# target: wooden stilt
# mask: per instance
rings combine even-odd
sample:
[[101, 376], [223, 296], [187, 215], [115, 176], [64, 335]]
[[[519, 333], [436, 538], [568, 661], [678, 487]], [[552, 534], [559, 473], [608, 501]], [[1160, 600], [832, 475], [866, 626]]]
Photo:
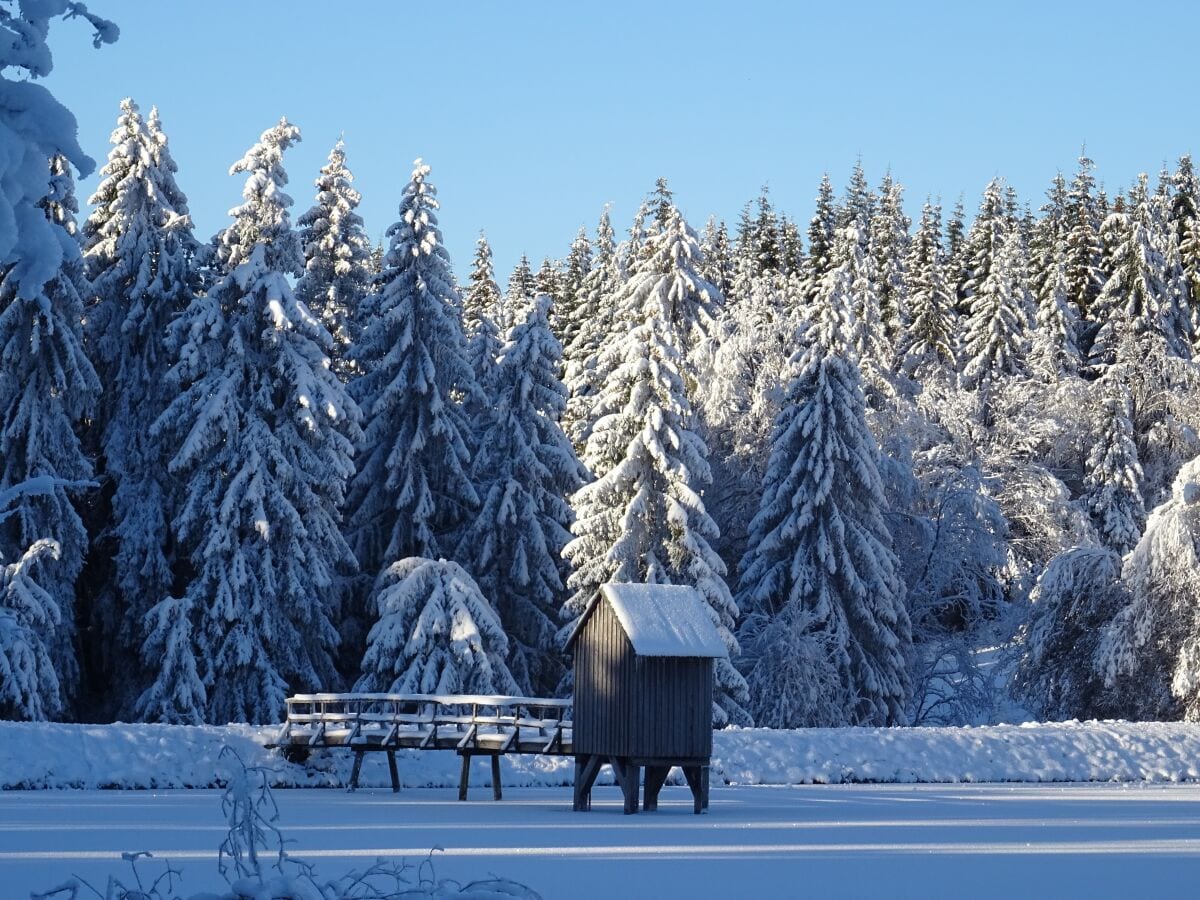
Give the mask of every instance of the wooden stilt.
[[387, 757], [392, 789], [393, 793], [398, 793], [400, 790], [400, 783], [396, 759], [394, 750], [387, 750]]
[[602, 759], [597, 756], [581, 754], [576, 759], [574, 794], [574, 811], [586, 811], [591, 809], [591, 791], [602, 764]]
[[685, 766], [683, 770], [685, 778], [692, 793], [694, 801], [694, 813], [698, 815], [702, 812], [704, 806], [700, 766]]
[[641, 767], [629, 761], [626, 766], [626, 777], [624, 787], [625, 795], [624, 810], [625, 814], [636, 814], [639, 809], [639, 798], [641, 775]]
[[462, 762], [458, 800], [466, 801], [469, 783], [471, 757], [469, 753], [462, 753]]
[[667, 766], [647, 766], [645, 772], [643, 808], [648, 812], [657, 810], [659, 794], [671, 768]]
[[491, 759], [491, 771], [493, 792], [494, 800], [499, 801], [502, 799], [502, 788], [500, 774], [500, 759], [499, 754], [492, 754]]
[[359, 786], [359, 779], [364, 756], [364, 750], [356, 750], [354, 753], [354, 759], [348, 791], [354, 792]]
[[702, 809], [707, 810], [709, 806], [710, 774], [710, 767], [706, 765], [701, 767]]

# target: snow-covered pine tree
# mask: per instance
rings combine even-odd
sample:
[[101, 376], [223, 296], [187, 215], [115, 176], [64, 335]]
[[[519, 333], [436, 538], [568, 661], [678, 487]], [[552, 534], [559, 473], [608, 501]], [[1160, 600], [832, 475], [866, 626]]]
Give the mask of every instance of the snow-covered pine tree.
[[873, 258], [876, 275], [881, 321], [890, 341], [895, 342], [907, 328], [911, 318], [905, 291], [906, 285], [905, 268], [910, 240], [909, 233], [912, 222], [903, 211], [903, 186], [893, 180], [889, 171], [884, 177], [879, 189], [879, 203], [869, 224], [868, 245]]
[[1200, 457], [1185, 464], [1177, 475], [1170, 497], [1151, 513], [1140, 541], [1124, 562], [1122, 576], [1131, 597], [1114, 618], [1096, 655], [1108, 689], [1118, 690], [1127, 704], [1121, 714], [1141, 718], [1176, 718], [1181, 714], [1189, 721], [1200, 719], [1200, 609], [1195, 601], [1200, 594]]
[[533, 272], [527, 255], [523, 254], [509, 278], [504, 298], [502, 314], [497, 324], [504, 333], [523, 319], [538, 292], [536, 281], [537, 277]]
[[1027, 228], [1029, 291], [1036, 298], [1044, 297], [1046, 285], [1055, 267], [1055, 257], [1061, 254], [1065, 270], [1065, 253], [1067, 233], [1067, 203], [1068, 187], [1065, 178], [1061, 173], [1057, 173], [1046, 193], [1047, 200], [1040, 208], [1041, 216], [1033, 221]]
[[412, 557], [394, 562], [381, 573], [374, 599], [377, 623], [371, 628], [356, 691], [418, 694], [515, 695], [521, 690], [504, 662], [509, 647], [500, 619], [469, 574], [455, 562]]
[[[242, 204], [230, 211], [235, 221], [216, 238], [217, 256], [224, 273], [206, 296], [196, 298], [171, 327], [171, 343], [177, 360], [171, 376], [182, 388], [153, 429], [176, 451], [170, 469], [183, 481], [184, 501], [174, 524], [179, 545], [189, 558], [192, 576], [182, 597], [165, 599], [148, 614], [151, 633], [143, 648], [144, 665], [156, 676], [138, 703], [143, 716], [157, 720], [276, 721], [289, 689], [313, 689], [336, 682], [333, 653], [337, 645], [335, 588], [338, 576], [353, 569], [353, 557], [339, 529], [339, 514], [358, 430], [359, 412], [328, 365], [329, 334], [295, 297], [287, 279], [303, 272], [302, 246], [291, 226], [282, 153], [299, 139], [299, 130], [282, 118], [230, 170], [247, 175]], [[187, 708], [202, 696], [192, 672], [201, 677], [205, 709]], [[171, 642], [191, 641], [190, 649]]]
[[550, 297], [553, 302], [557, 302], [561, 292], [561, 275], [555, 262], [548, 257], [544, 258], [538, 271], [534, 277], [534, 293], [531, 301], [541, 294]]
[[1106, 546], [1122, 555], [1132, 550], [1140, 538], [1146, 522], [1145, 506], [1141, 489], [1142, 473], [1134, 438], [1130, 404], [1122, 385], [1105, 378], [1106, 395], [1100, 405], [1099, 435], [1087, 460], [1088, 472], [1085, 482], [1087, 505], [1100, 536]]
[[622, 281], [622, 275], [609, 211], [606, 206], [599, 221], [593, 263], [581, 289], [582, 297], [578, 314], [579, 329], [571, 343], [564, 346], [564, 384], [568, 392], [568, 401], [563, 417], [564, 431], [577, 449], [583, 448], [595, 418], [593, 412], [595, 397], [602, 387], [607, 374], [600, 367], [600, 350], [616, 333], [613, 299]]
[[31, 571], [41, 556], [53, 557], [58, 551], [52, 540], [37, 542], [13, 562], [0, 560], [0, 718], [39, 721], [53, 718], [62, 711], [63, 699], [58, 676], [46, 639], [47, 634], [53, 634], [61, 623], [59, 609], [53, 598], [38, 583]]
[[1099, 326], [1089, 354], [1092, 366], [1111, 365], [1117, 361], [1119, 344], [1127, 334], [1147, 352], [1155, 351], [1190, 359], [1190, 325], [1175, 293], [1169, 286], [1166, 260], [1161, 249], [1164, 242], [1163, 225], [1155, 214], [1153, 199], [1147, 191], [1147, 178], [1143, 173], [1128, 197], [1128, 213], [1114, 212], [1105, 223], [1104, 233], [1111, 242], [1110, 273], [1093, 305], [1093, 314]]
[[462, 301], [463, 311], [463, 328], [467, 343], [468, 359], [481, 393], [480, 402], [485, 406], [489, 405], [495, 389], [496, 363], [502, 345], [497, 322], [501, 313], [502, 297], [495, 281], [491, 247], [482, 232], [476, 243], [476, 252], [467, 291]]
[[535, 695], [554, 689], [563, 673], [554, 642], [566, 575], [561, 551], [569, 540], [572, 513], [566, 499], [583, 485], [585, 474], [559, 424], [567, 395], [557, 375], [562, 350], [547, 321], [551, 298], [540, 295], [529, 317], [511, 330], [499, 361], [494, 398], [473, 464], [473, 476], [483, 498], [480, 511], [464, 531], [456, 554], [497, 610], [509, 640], [508, 666], [523, 691]]
[[[45, 592], [37, 599], [21, 600], [28, 610], [8, 634], [15, 642], [32, 627], [46, 652], [34, 669], [21, 668], [22, 689], [9, 682], [8, 697], [23, 696], [3, 714], [50, 716], [59, 713], [65, 692], [74, 687], [75, 654], [57, 649], [70, 646], [74, 625], [73, 569], [78, 572], [86, 536], [67, 496], [68, 480], [90, 472], [72, 429], [99, 385], [83, 350], [80, 329], [82, 304], [60, 280], [76, 277], [82, 266], [77, 239], [49, 214], [47, 159], [65, 159], [86, 176], [96, 167], [78, 145], [75, 118], [40, 81], [54, 69], [48, 38], [52, 20], [79, 15], [93, 25], [95, 47], [117, 40], [117, 26], [88, 12], [83, 4], [59, 0], [15, 4], [5, 0], [0, 25], [0, 144], [5, 150], [0, 165], [0, 332], [8, 349], [0, 373], [0, 451], [3, 457], [0, 484], [13, 513], [0, 527], [0, 558], [10, 567], [23, 560], [19, 582]], [[45, 490], [17, 490], [32, 472], [46, 473]], [[58, 560], [49, 549], [58, 537], [70, 543]], [[23, 653], [16, 643], [8, 653]], [[64, 187], [57, 179], [51, 190]]]
[[1048, 383], [1053, 384], [1065, 376], [1078, 376], [1082, 363], [1079, 347], [1081, 323], [1078, 311], [1069, 298], [1067, 276], [1065, 244], [1061, 239], [1050, 255], [1036, 298], [1037, 306], [1035, 320], [1036, 326], [1032, 334], [1030, 360], [1031, 368]]
[[685, 360], [695, 361], [697, 355], [710, 352], [709, 342], [714, 332], [714, 314], [724, 302], [715, 286], [705, 280], [699, 272], [704, 263], [698, 237], [677, 208], [671, 206], [660, 217], [657, 228], [650, 236], [642, 264], [632, 273], [615, 302], [620, 309], [645, 309], [648, 295], [655, 294], [666, 318], [664, 323], [671, 331], [672, 345], [682, 353]]
[[582, 306], [586, 299], [584, 284], [592, 265], [592, 246], [585, 227], [581, 227], [572, 244], [559, 279], [558, 292], [551, 310], [551, 324], [563, 348], [573, 342], [581, 327], [579, 320]]
[[1173, 177], [1174, 192], [1170, 216], [1170, 223], [1189, 292], [1190, 310], [1195, 333], [1200, 334], [1200, 180], [1196, 176], [1191, 156], [1185, 154], [1180, 159]]
[[805, 260], [803, 242], [799, 227], [794, 220], [781, 216], [779, 233], [780, 237], [780, 266], [779, 275], [798, 278], [802, 276]]
[[[733, 632], [738, 612], [724, 579], [725, 566], [710, 544], [719, 534], [700, 497], [711, 478], [705, 445], [693, 429], [693, 415], [682, 373], [684, 363], [679, 341], [701, 330], [713, 288], [697, 274], [699, 243], [678, 212], [671, 208], [664, 224], [650, 233], [642, 260], [618, 296], [618, 320], [634, 323], [628, 334], [605, 347], [600, 366], [609, 373], [594, 408], [595, 426], [587, 440], [584, 463], [597, 479], [573, 495], [575, 537], [563, 551], [574, 567], [568, 583], [573, 593], [563, 609], [563, 640], [602, 584], [616, 582], [689, 584], [695, 587], [705, 599], [732, 657], [739, 651]], [[716, 667], [714, 722], [749, 723], [744, 707], [748, 699], [745, 682], [728, 660], [719, 660]]]
[[1099, 294], [1103, 283], [1103, 276], [1100, 268], [1101, 256], [1100, 227], [1102, 220], [1095, 195], [1094, 162], [1081, 151], [1076, 174], [1072, 181], [1066, 200], [1066, 274], [1068, 299], [1083, 316], [1092, 318], [1092, 306]]
[[173, 592], [175, 557], [169, 530], [178, 491], [165, 466], [171, 454], [151, 428], [171, 400], [167, 374], [171, 366], [166, 340], [170, 323], [191, 301], [199, 285], [192, 264], [197, 250], [185, 198], [175, 181], [176, 167], [156, 116], [153, 134], [143, 121], [134, 101], [125, 99], [111, 140], [114, 145], [91, 203], [95, 207], [84, 228], [86, 268], [92, 285], [87, 337], [105, 390], [92, 426], [97, 432], [104, 476], [112, 485], [110, 521], [104, 525], [103, 539], [115, 541], [115, 546], [102, 549], [113, 557], [113, 583], [98, 597], [98, 619], [119, 709], [127, 717], [144, 686], [141, 667], [128, 662], [137, 658], [146, 636], [145, 616], [152, 606]]
[[705, 264], [702, 274], [710, 282], [728, 299], [732, 290], [735, 269], [732, 249], [727, 227], [724, 221], [719, 221], [714, 217], [709, 217], [701, 243]]
[[[748, 550], [742, 562], [737, 603], [748, 613], [740, 634], [746, 646], [747, 670], [758, 724], [781, 727], [821, 724], [902, 724], [909, 691], [907, 661], [912, 639], [899, 567], [883, 517], [886, 504], [878, 468], [879, 449], [867, 425], [862, 385], [849, 343], [856, 299], [843, 266], [827, 274], [819, 320], [809, 334], [809, 346], [792, 357], [783, 409], [776, 423], [759, 512], [751, 524]], [[814, 685], [833, 688], [826, 693], [813, 693]], [[854, 236], [852, 225], [839, 236]]]
[[878, 410], [897, 395], [898, 387], [894, 372], [894, 350], [883, 325], [879, 304], [878, 275], [868, 248], [856, 225], [850, 225], [837, 230], [833, 251], [836, 265], [826, 276], [815, 302], [817, 318], [825, 314], [825, 308], [830, 304], [842, 303], [846, 297], [852, 300], [844, 332], [846, 350], [851, 354], [864, 382], [870, 405]]
[[1117, 552], [1097, 547], [1074, 547], [1055, 555], [1042, 573], [1032, 593], [1031, 615], [1021, 632], [1022, 655], [1013, 677], [1013, 694], [1042, 720], [1061, 720], [1079, 718], [1112, 718], [1120, 714], [1111, 691], [1106, 690], [1095, 659], [1100, 641], [1118, 611], [1128, 602], [1121, 579], [1121, 557]]
[[870, 189], [860, 157], [854, 165], [847, 185], [843, 202], [838, 211], [837, 225], [841, 228], [853, 226], [857, 229], [860, 240], [865, 246], [869, 232], [870, 223], [875, 213], [879, 198]]
[[[19, 494], [11, 513], [0, 525], [0, 560], [19, 560], [39, 539], [53, 541], [59, 554], [42, 553], [30, 561], [29, 574], [49, 596], [60, 615], [46, 620], [44, 637], [65, 701], [74, 699], [80, 670], [76, 644], [76, 580], [82, 568], [88, 544], [86, 530], [68, 495], [72, 485], [90, 480], [93, 467], [82, 451], [77, 430], [99, 393], [99, 381], [83, 347], [84, 296], [88, 292], [74, 213], [78, 210], [67, 156], [56, 154], [48, 161], [41, 157], [41, 198], [33, 204], [22, 198], [14, 205], [19, 233], [13, 251], [29, 255], [9, 257], [0, 273], [0, 345], [6, 348], [0, 375], [0, 490], [11, 489], [32, 478], [54, 478], [52, 490]], [[19, 154], [23, 145], [19, 139], [14, 142]]]
[[364, 412], [364, 435], [357, 469], [348, 498], [349, 534], [366, 586], [394, 561], [414, 556], [436, 559], [454, 550], [460, 528], [478, 506], [479, 497], [469, 475], [471, 429], [460, 398], [471, 398], [478, 389], [467, 357], [450, 259], [438, 227], [436, 189], [427, 180], [430, 168], [418, 160], [400, 203], [399, 218], [387, 231], [390, 244], [378, 293], [371, 301], [375, 314], [354, 351], [364, 373], [350, 384], [350, 392]]
[[296, 297], [315, 315], [333, 338], [332, 368], [344, 383], [354, 376], [357, 368], [349, 355], [350, 348], [358, 340], [363, 319], [362, 304], [371, 288], [372, 275], [370, 262], [371, 246], [360, 215], [356, 211], [362, 196], [352, 187], [353, 175], [346, 164], [344, 143], [340, 138], [330, 152], [328, 160], [314, 183], [317, 189], [316, 204], [298, 218], [297, 223], [305, 261], [304, 272], [295, 287]]
[[908, 303], [912, 321], [902, 346], [905, 359], [905, 371], [922, 380], [931, 372], [953, 373], [956, 369], [955, 355], [957, 325], [952, 290], [947, 284], [941, 243], [941, 208], [926, 199], [917, 232], [911, 244], [906, 270]]
[[833, 266], [833, 246], [837, 215], [833, 188], [827, 172], [822, 177], [816, 200], [816, 209], [808, 227], [808, 248], [803, 275], [805, 307], [810, 307], [815, 300], [826, 275]]
[[969, 276], [969, 266], [967, 258], [967, 235], [965, 223], [964, 197], [960, 194], [954, 205], [946, 225], [946, 255], [947, 279], [954, 293], [956, 311], [960, 317], [968, 316], [970, 310], [966, 294], [966, 282]]
[[965, 286], [970, 305], [970, 315], [967, 321], [962, 360], [964, 385], [987, 395], [997, 379], [1022, 373], [1025, 366], [1029, 301], [1025, 284], [1024, 249], [1019, 230], [1010, 226], [1005, 216], [1000, 181], [994, 180], [986, 189], [979, 215], [971, 230], [967, 251], [970, 274]]

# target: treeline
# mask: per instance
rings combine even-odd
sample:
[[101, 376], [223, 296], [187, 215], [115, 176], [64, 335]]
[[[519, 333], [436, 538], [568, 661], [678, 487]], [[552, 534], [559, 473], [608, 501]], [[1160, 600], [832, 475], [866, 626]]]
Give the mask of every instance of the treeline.
[[[33, 98], [42, 132], [0, 112], [15, 152], [0, 182], [0, 503], [0, 715], [188, 721], [274, 721], [288, 692], [339, 687], [415, 692], [569, 692], [562, 642], [600, 584], [619, 580], [693, 584], [706, 599], [731, 656], [718, 664], [713, 722], [777, 726], [983, 722], [1015, 699], [1038, 716], [1176, 717], [1193, 712], [1200, 659], [1196, 612], [1200, 407], [1193, 353], [1200, 327], [1200, 189], [1190, 160], [1110, 195], [1097, 185], [1090, 159], [1054, 179], [1035, 211], [999, 179], [987, 186], [973, 218], [927, 199], [915, 223], [906, 215], [902, 186], [888, 175], [873, 189], [859, 164], [840, 197], [825, 177], [807, 228], [775, 210], [765, 189], [732, 229], [715, 219], [698, 235], [661, 179], [620, 240], [608, 214], [536, 270], [524, 257], [501, 291], [482, 235], [468, 282], [458, 286], [441, 235], [430, 169], [418, 160], [382, 248], [369, 244], [341, 142], [317, 177], [315, 203], [293, 223], [283, 156], [300, 131], [282, 119], [232, 167], [247, 178], [231, 224], [207, 242], [196, 238], [159, 115], [122, 101], [109, 157], [85, 218], [74, 196], [71, 171], [88, 167], [56, 103], [44, 90]], [[45, 31], [12, 29], [0, 69], [42, 74]], [[0, 95], [22, 94], [21, 83], [0, 78]]]

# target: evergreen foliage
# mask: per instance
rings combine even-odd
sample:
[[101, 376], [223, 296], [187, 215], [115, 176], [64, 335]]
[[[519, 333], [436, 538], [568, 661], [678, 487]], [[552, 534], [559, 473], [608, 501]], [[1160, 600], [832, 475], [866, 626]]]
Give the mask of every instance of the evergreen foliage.
[[337, 684], [333, 656], [338, 640], [335, 590], [338, 577], [353, 568], [353, 558], [341, 533], [339, 514], [358, 430], [358, 411], [327, 363], [331, 337], [293, 294], [287, 278], [303, 271], [301, 246], [290, 220], [282, 153], [299, 139], [299, 130], [282, 118], [230, 171], [248, 174], [241, 205], [230, 211], [235, 220], [216, 240], [216, 255], [224, 272], [206, 296], [197, 297], [171, 326], [171, 346], [177, 361], [170, 376], [180, 389], [153, 429], [174, 450], [169, 469], [183, 482], [183, 499], [173, 529], [193, 573], [181, 597], [164, 598], [150, 612], [142, 660], [154, 679], [137, 703], [143, 717], [163, 721], [276, 722], [288, 691]]
[[350, 349], [359, 337], [363, 315], [361, 307], [371, 287], [372, 275], [370, 259], [371, 249], [361, 217], [356, 211], [362, 195], [352, 187], [353, 175], [346, 165], [344, 142], [339, 138], [315, 182], [318, 191], [315, 205], [298, 218], [297, 223], [305, 261], [304, 272], [295, 289], [297, 299], [306, 305], [332, 337], [332, 368], [344, 383], [355, 375], [355, 362], [350, 357]]

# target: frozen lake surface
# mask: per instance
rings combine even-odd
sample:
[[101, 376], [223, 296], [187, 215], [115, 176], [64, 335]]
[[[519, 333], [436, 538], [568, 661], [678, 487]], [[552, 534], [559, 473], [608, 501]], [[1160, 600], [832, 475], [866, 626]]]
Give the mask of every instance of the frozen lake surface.
[[[713, 787], [711, 812], [695, 817], [685, 788], [667, 786], [658, 813], [623, 816], [615, 787], [598, 787], [591, 813], [572, 813], [569, 788], [510, 788], [498, 804], [482, 782], [462, 804], [451, 789], [413, 789], [402, 792], [304, 789], [275, 791], [292, 854], [313, 861], [326, 878], [385, 856], [420, 860], [433, 845], [445, 848], [437, 860], [437, 875], [466, 881], [493, 873], [523, 881], [548, 898], [803, 897], [937, 898], [1191, 896], [1200, 866], [1200, 785], [911, 785], [768, 787]], [[101, 886], [108, 873], [126, 874], [121, 851], [147, 850], [180, 863], [189, 891], [217, 888], [216, 849], [224, 835], [219, 790], [173, 791], [44, 791], [0, 793], [0, 896], [15, 899], [54, 885], [73, 872]]]

